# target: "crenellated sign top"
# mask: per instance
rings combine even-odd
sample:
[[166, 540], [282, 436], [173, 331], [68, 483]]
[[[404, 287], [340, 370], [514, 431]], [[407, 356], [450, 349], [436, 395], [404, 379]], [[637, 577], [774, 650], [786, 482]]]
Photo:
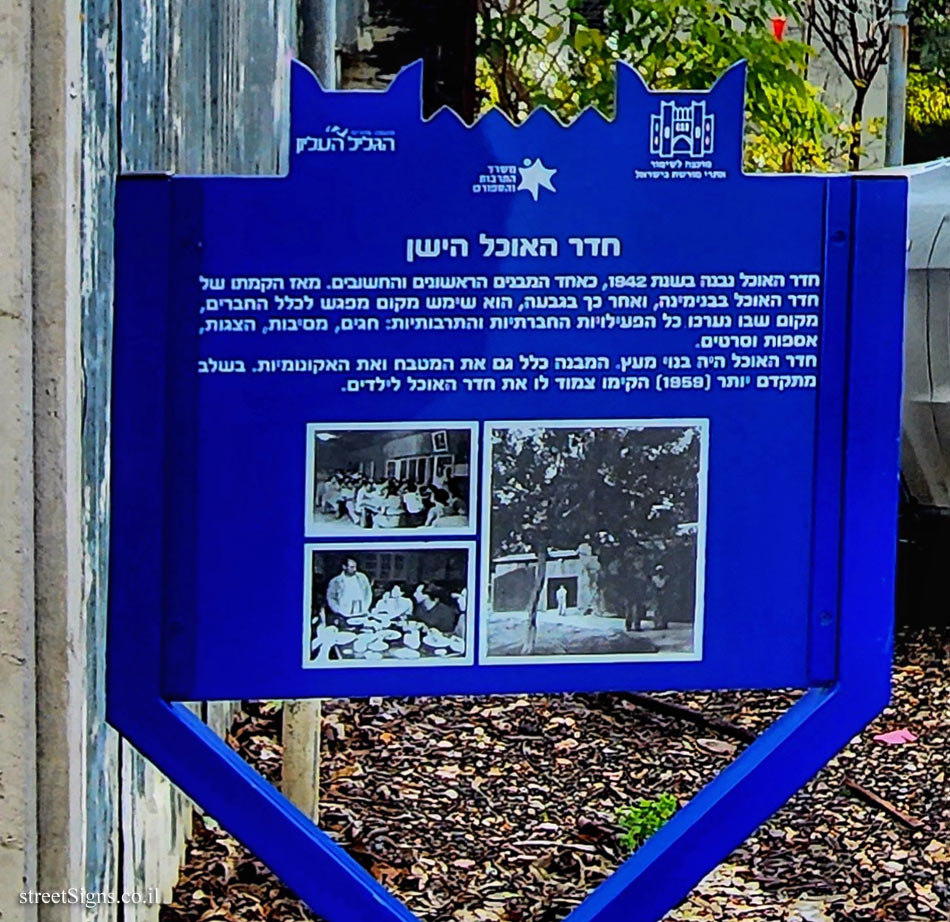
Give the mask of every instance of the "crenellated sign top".
[[[566, 125], [544, 108], [535, 108], [522, 124], [514, 126], [500, 110], [490, 109], [468, 127], [451, 108], [444, 107], [425, 121], [422, 117], [422, 62], [403, 68], [386, 91], [325, 91], [304, 64], [293, 63], [292, 87], [291, 170], [332, 168], [337, 156], [384, 155], [404, 151], [417, 158], [437, 149], [446, 157], [456, 150], [483, 145], [509, 160], [508, 152], [529, 143], [557, 147], [559, 154], [584, 153], [592, 170], [602, 163], [622, 163], [637, 180], [684, 180], [740, 178], [742, 174], [745, 62], [740, 61], [723, 74], [709, 91], [650, 91], [637, 71], [626, 63], [617, 64], [615, 114], [611, 120], [589, 107]], [[520, 160], [513, 165], [518, 186], [525, 164]], [[546, 176], [533, 160], [526, 166], [537, 170], [539, 183]], [[534, 195], [534, 174], [529, 173], [527, 189]]]

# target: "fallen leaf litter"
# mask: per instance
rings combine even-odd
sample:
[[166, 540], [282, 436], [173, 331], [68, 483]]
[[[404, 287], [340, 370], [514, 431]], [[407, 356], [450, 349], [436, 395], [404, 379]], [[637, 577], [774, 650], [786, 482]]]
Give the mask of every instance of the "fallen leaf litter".
[[[625, 858], [616, 817], [617, 808], [670, 791], [683, 804], [743, 748], [742, 736], [761, 731], [792, 703], [798, 693], [657, 694], [660, 709], [644, 707], [634, 696], [612, 694], [428, 699], [344, 700], [324, 703], [321, 826], [426, 922], [554, 922], [563, 918]], [[950, 627], [909, 629], [899, 638], [892, 705], [803, 791], [711, 873], [666, 921], [907, 922], [950, 918]], [[160, 922], [289, 922], [314, 918], [264, 866], [209, 819], [196, 815], [192, 840], [172, 902], [162, 907]], [[280, 709], [249, 701], [235, 722], [229, 742], [270, 780], [280, 779]], [[873, 738], [899, 729], [914, 734], [913, 745], [885, 745]], [[702, 714], [702, 724], [684, 718], [683, 707]], [[854, 788], [864, 788], [887, 806], [857, 795]], [[908, 826], [893, 811], [918, 823]]]

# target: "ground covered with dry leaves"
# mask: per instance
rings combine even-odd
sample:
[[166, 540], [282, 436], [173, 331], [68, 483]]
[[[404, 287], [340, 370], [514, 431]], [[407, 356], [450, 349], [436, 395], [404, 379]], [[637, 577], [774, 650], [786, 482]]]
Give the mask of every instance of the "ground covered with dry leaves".
[[[771, 723], [796, 697], [782, 692], [652, 695], [659, 701], [688, 707], [707, 720], [702, 724], [622, 695], [527, 696], [482, 698], [349, 700], [325, 703], [320, 824], [426, 922], [553, 922], [562, 918], [625, 857], [616, 818], [620, 807], [670, 791], [684, 804], [742, 748], [744, 740]], [[917, 628], [899, 637], [893, 705], [788, 805], [713, 872], [667, 920], [675, 922], [787, 920], [791, 922], [899, 922], [950, 918], [950, 629]], [[287, 922], [313, 918], [271, 874], [211, 820], [198, 817], [174, 901], [162, 908], [162, 922]], [[249, 702], [233, 728], [232, 744], [272, 781], [280, 774], [280, 707]], [[892, 746], [872, 739], [877, 733], [906, 728], [918, 739]]]

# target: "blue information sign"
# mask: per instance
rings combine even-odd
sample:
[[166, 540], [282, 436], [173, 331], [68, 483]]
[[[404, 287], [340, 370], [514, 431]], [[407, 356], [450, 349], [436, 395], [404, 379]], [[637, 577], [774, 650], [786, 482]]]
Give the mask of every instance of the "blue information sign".
[[[574, 912], [575, 920], [656, 919], [883, 706], [887, 696], [893, 571], [905, 227], [905, 183], [888, 176], [744, 176], [741, 169], [744, 65], [733, 67], [709, 92], [653, 93], [621, 65], [614, 121], [588, 110], [567, 128], [540, 110], [517, 129], [494, 111], [469, 128], [448, 110], [420, 118], [421, 65], [408, 68], [382, 93], [326, 93], [303, 66], [293, 65], [290, 174], [281, 178], [131, 176], [119, 178], [109, 699], [112, 722], [330, 919], [412, 919], [411, 915], [176, 703], [186, 700], [629, 689], [810, 688], [810, 694]], [[331, 891], [313, 879], [334, 867], [347, 870]]]

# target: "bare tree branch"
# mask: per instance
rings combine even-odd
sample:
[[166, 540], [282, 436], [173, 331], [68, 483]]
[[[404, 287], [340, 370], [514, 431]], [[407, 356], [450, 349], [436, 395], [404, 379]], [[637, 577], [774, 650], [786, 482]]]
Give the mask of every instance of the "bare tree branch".
[[888, 38], [887, 24], [889, 13], [888, 5], [878, 0], [852, 0], [845, 2], [838, 0], [809, 0], [800, 4], [801, 15], [812, 32], [817, 35], [829, 53], [853, 86], [870, 85], [885, 60]]
[[851, 141], [849, 147], [849, 164], [851, 169], [858, 169], [861, 146], [861, 123], [868, 90], [885, 59], [887, 50], [889, 5], [886, 0], [800, 0], [800, 11], [809, 28], [820, 40], [853, 87], [854, 97], [851, 112]]

